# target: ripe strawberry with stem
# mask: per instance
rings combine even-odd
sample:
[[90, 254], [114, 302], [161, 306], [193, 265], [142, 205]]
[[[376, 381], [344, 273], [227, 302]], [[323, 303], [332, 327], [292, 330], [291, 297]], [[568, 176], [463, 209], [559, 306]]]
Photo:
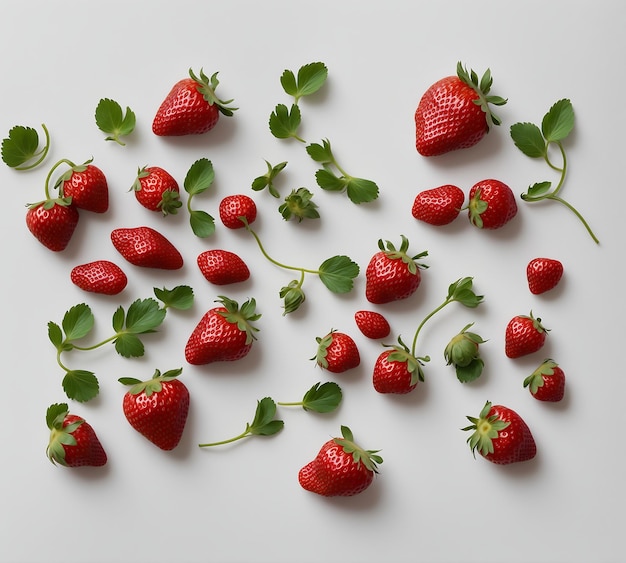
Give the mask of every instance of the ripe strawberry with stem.
[[138, 169], [137, 175], [131, 189], [139, 203], [148, 210], [162, 213], [163, 215], [176, 214], [182, 205], [180, 198], [180, 191], [178, 183], [172, 175], [160, 166], [145, 166]]
[[92, 164], [93, 159], [77, 165], [66, 158], [58, 162], [66, 164], [69, 168], [56, 182], [55, 187], [60, 189], [60, 197], [71, 198], [72, 204], [79, 209], [101, 214], [106, 212], [109, 207], [109, 194], [108, 183], [105, 175], [101, 169]]
[[160, 232], [148, 226], [140, 226], [129, 228], [118, 228], [113, 230], [110, 235], [113, 245], [123, 258], [132, 264], [139, 267], [169, 270], [177, 270], [183, 267], [183, 257], [175, 246]]
[[70, 279], [76, 286], [88, 292], [106, 295], [116, 295], [122, 292], [127, 284], [128, 278], [122, 269], [116, 264], [107, 260], [97, 260], [75, 266], [70, 273]]
[[548, 402], [559, 402], [564, 398], [566, 380], [564, 371], [553, 359], [547, 359], [523, 381], [523, 386], [528, 388], [532, 396], [538, 400]]
[[469, 191], [468, 217], [471, 224], [478, 228], [485, 229], [500, 229], [517, 215], [518, 209], [514, 194], [508, 185], [496, 179], [485, 179], [473, 185]]
[[199, 77], [189, 68], [189, 77], [178, 81], [172, 88], [159, 107], [153, 120], [152, 127], [153, 133], [158, 136], [181, 136], [199, 134], [203, 134], [214, 128], [218, 122], [220, 115], [232, 117], [237, 108], [230, 106], [234, 99], [223, 100], [218, 97], [216, 92], [219, 82], [216, 71], [210, 78], [201, 69]]
[[418, 383], [425, 380], [422, 365], [431, 360], [429, 356], [416, 356], [417, 340], [424, 326], [434, 315], [453, 302], [458, 302], [469, 308], [475, 308], [483, 302], [483, 296], [475, 293], [473, 289], [473, 277], [464, 277], [450, 284], [445, 300], [422, 320], [415, 332], [410, 349], [399, 336], [396, 345], [384, 345], [386, 349], [378, 357], [373, 368], [373, 387], [380, 393], [405, 394], [414, 390]]
[[556, 287], [560, 281], [564, 272], [563, 264], [559, 260], [543, 257], [539, 257], [531, 260], [527, 265], [526, 272], [528, 286], [531, 293], [537, 295], [542, 294]]
[[342, 373], [360, 366], [360, 354], [357, 344], [351, 336], [345, 333], [333, 329], [325, 337], [316, 337], [317, 347], [317, 351], [315, 356], [310, 359], [315, 360], [317, 366], [327, 370], [332, 373]]
[[424, 190], [418, 193], [414, 200], [412, 208], [412, 216], [418, 220], [436, 226], [441, 226], [449, 224], [458, 217], [463, 207], [465, 196], [463, 192], [458, 186], [447, 184], [438, 187]]
[[211, 283], [217, 285], [226, 285], [243, 282], [250, 278], [250, 271], [247, 265], [240, 256], [233, 252], [221, 249], [212, 249], [200, 253], [197, 258], [197, 263], [200, 270], [205, 279]]
[[541, 349], [545, 343], [549, 330], [543, 326], [541, 318], [535, 318], [531, 310], [530, 315], [517, 315], [512, 318], [507, 325], [505, 331], [505, 353], [508, 358], [517, 358], [534, 353]]
[[40, 148], [40, 139], [36, 129], [31, 127], [18, 125], [13, 127], [9, 130], [8, 136], [2, 140], [0, 152], [3, 162], [8, 166], [16, 170], [24, 171], [33, 169], [40, 165], [45, 159], [49, 151], [51, 145], [49, 132], [44, 123], [41, 126], [45, 136], [43, 148]]
[[449, 76], [439, 80], [430, 86], [421, 97], [415, 112], [416, 149], [423, 156], [436, 156], [455, 150], [472, 147], [482, 139], [492, 126], [499, 126], [502, 122], [491, 110], [491, 105], [502, 106], [508, 101], [501, 97], [490, 94], [493, 81], [490, 70], [487, 69], [481, 78], [472, 70], [469, 71], [458, 61], [455, 76]]
[[[521, 152], [531, 158], [542, 158], [549, 167], [560, 175], [557, 185], [553, 188], [550, 181], [539, 182], [530, 186], [526, 192], [521, 195], [523, 201], [533, 203], [552, 200], [560, 203], [572, 211], [582, 223], [595, 243], [599, 245], [599, 241], [587, 222], [577, 209], [561, 197], [560, 193], [565, 181], [568, 163], [565, 148], [563, 144], [574, 128], [575, 118], [573, 107], [569, 99], [561, 99], [554, 103], [542, 119], [541, 127], [529, 122], [519, 122], [512, 125], [510, 129], [510, 134], [514, 143]], [[552, 150], [554, 146], [561, 159], [561, 164], [557, 165], [553, 161]]]

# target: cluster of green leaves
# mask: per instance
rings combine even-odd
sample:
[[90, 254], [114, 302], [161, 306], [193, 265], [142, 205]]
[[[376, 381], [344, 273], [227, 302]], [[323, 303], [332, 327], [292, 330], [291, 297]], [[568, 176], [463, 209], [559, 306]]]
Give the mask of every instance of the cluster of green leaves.
[[4, 163], [8, 166], [16, 170], [29, 170], [34, 168], [43, 162], [47, 155], [50, 147], [50, 136], [46, 125], [42, 124], [45, 137], [44, 145], [40, 149], [40, 140], [39, 135], [35, 129], [31, 127], [18, 125], [13, 127], [9, 130], [8, 136], [2, 140], [1, 147], [1, 156]]
[[113, 141], [124, 147], [126, 143], [122, 141], [122, 137], [128, 136], [134, 131], [136, 124], [136, 117], [134, 112], [128, 106], [124, 112], [120, 104], [115, 100], [108, 98], [102, 98], [96, 106], [95, 115], [96, 124], [101, 131], [107, 135], [105, 141]]
[[113, 334], [102, 341], [89, 345], [80, 345], [81, 341], [90, 334], [95, 324], [95, 318], [89, 305], [82, 303], [75, 305], [66, 311], [60, 324], [52, 321], [48, 322], [48, 337], [57, 352], [57, 362], [65, 373], [62, 383], [63, 388], [68, 398], [82, 402], [90, 400], [99, 394], [99, 383], [93, 371], [67, 368], [61, 361], [61, 355], [72, 350], [89, 351], [111, 343], [119, 355], [126, 358], [134, 358], [144, 356], [145, 348], [141, 336], [155, 332], [165, 319], [167, 310], [171, 308], [182, 310], [189, 309], [193, 303], [193, 290], [187, 286], [178, 286], [171, 290], [154, 288], [155, 298], [136, 299], [127, 309], [120, 305], [115, 311], [112, 318]]

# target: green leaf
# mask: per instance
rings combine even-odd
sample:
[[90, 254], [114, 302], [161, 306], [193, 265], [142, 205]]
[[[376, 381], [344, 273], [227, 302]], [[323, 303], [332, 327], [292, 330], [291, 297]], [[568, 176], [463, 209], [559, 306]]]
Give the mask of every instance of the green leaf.
[[313, 94], [321, 88], [327, 79], [328, 73], [326, 65], [321, 62], [314, 62], [302, 66], [298, 71], [297, 80], [293, 72], [289, 70], [285, 70], [280, 80], [284, 90], [287, 94], [293, 96], [298, 101], [301, 97]]
[[85, 303], [81, 303], [70, 308], [65, 314], [62, 323], [63, 330], [66, 336], [66, 340], [71, 341], [79, 339], [85, 336], [90, 332], [94, 325], [94, 316], [89, 306]]
[[123, 330], [125, 321], [125, 311], [122, 306], [119, 306], [114, 313], [112, 319], [112, 323], [113, 329], [117, 334]]
[[204, 211], [198, 210], [190, 210], [190, 225], [193, 233], [200, 238], [206, 238], [212, 235], [215, 231], [215, 221], [213, 217]]
[[276, 412], [276, 404], [270, 397], [266, 397], [259, 401], [258, 401], [254, 419], [252, 423], [248, 426], [247, 431], [249, 434], [258, 435], [271, 435], [276, 433], [282, 429], [284, 425], [283, 420], [274, 420]]
[[459, 302], [465, 306], [471, 308], [477, 307], [483, 300], [483, 296], [477, 294], [472, 290], [473, 282], [473, 278], [469, 277], [465, 277], [454, 282], [449, 286], [448, 295], [448, 301], [455, 301]]
[[562, 140], [570, 134], [574, 126], [574, 112], [570, 100], [566, 99], [562, 99], [555, 103], [544, 117], [542, 121], [542, 131], [545, 138], [548, 142], [557, 142]]
[[538, 197], [543, 195], [549, 191], [551, 187], [552, 183], [548, 181], [540, 182], [531, 185], [528, 189], [526, 195], [532, 198]]
[[165, 288], [160, 289], [155, 287], [154, 290], [155, 296], [163, 303], [166, 308], [172, 308], [180, 310], [188, 310], [193, 306], [194, 300], [194, 294], [193, 289], [189, 286], [181, 285], [169, 290]]
[[317, 383], [307, 391], [303, 398], [302, 405], [304, 410], [322, 413], [332, 412], [338, 407], [342, 399], [342, 391], [338, 384], [334, 382], [327, 382], [323, 384]]
[[301, 113], [299, 107], [294, 103], [289, 110], [285, 104], [278, 104], [270, 116], [269, 123], [270, 130], [273, 136], [280, 139], [295, 138], [300, 140], [297, 135], [297, 131], [301, 123]]
[[81, 402], [85, 402], [90, 400], [97, 396], [99, 392], [99, 383], [93, 372], [82, 370], [70, 370], [65, 375], [62, 382], [63, 388], [68, 398]]
[[319, 268], [319, 277], [326, 287], [333, 293], [347, 293], [353, 289], [353, 280], [359, 275], [360, 267], [347, 256], [339, 255], [330, 258], [324, 261]]
[[484, 361], [480, 358], [475, 358], [466, 366], [456, 366], [456, 374], [459, 381], [463, 383], [467, 383], [476, 380], [482, 373], [484, 365]]
[[306, 150], [309, 155], [311, 159], [322, 164], [329, 164], [334, 162], [334, 157], [332, 151], [330, 142], [326, 139], [323, 139], [322, 144], [316, 143], [312, 143], [307, 146]]
[[510, 134], [516, 146], [526, 155], [532, 158], [543, 158], [547, 152], [547, 145], [539, 127], [531, 123], [516, 123], [510, 127]]
[[267, 169], [267, 173], [254, 179], [251, 186], [253, 191], [260, 191], [266, 188], [272, 196], [277, 198], [281, 196], [274, 186], [274, 180], [278, 175], [286, 166], [288, 162], [282, 162], [274, 166], [266, 160]]
[[316, 181], [319, 187], [327, 191], [335, 191], [340, 192], [347, 188], [347, 180], [343, 177], [339, 177], [327, 169], [319, 169], [315, 175]]
[[347, 180], [347, 194], [349, 198], [353, 203], [358, 204], [372, 201], [378, 198], [379, 189], [376, 183], [370, 180], [359, 178], [349, 177]]
[[110, 141], [114, 141], [123, 146], [126, 144], [120, 138], [131, 134], [135, 128], [136, 122], [136, 117], [133, 111], [127, 106], [125, 115], [119, 103], [114, 100], [108, 98], [104, 98], [99, 101], [95, 111], [95, 120], [98, 127], [101, 131], [108, 135], [105, 140]]
[[[42, 162], [45, 158], [48, 152], [50, 145], [50, 141], [47, 129], [42, 123], [46, 138], [46, 142], [43, 148], [39, 151], [39, 136], [36, 130], [30, 127], [20, 126], [15, 126], [9, 130], [8, 136], [2, 140], [1, 149], [2, 160], [8, 166], [17, 170], [25, 170], [33, 168]], [[37, 157], [37, 161], [27, 164], [33, 159]]]
[[138, 299], [129, 306], [126, 317], [126, 331], [130, 333], [141, 334], [153, 332], [163, 321], [166, 315], [166, 310], [160, 307], [159, 303], [155, 300], [151, 298], [145, 299]]
[[285, 197], [284, 203], [279, 206], [279, 211], [286, 221], [294, 217], [300, 222], [305, 218], [314, 219], [320, 218], [316, 203], [312, 201], [313, 195], [307, 188], [302, 187], [292, 190], [289, 196]]
[[144, 344], [136, 334], [128, 333], [120, 333], [114, 341], [114, 346], [117, 353], [121, 356], [127, 358], [131, 358], [142, 357], [145, 352]]
[[62, 331], [60, 327], [57, 323], [50, 321], [48, 324], [48, 335], [49, 339], [55, 347], [59, 350], [63, 343], [63, 336]]
[[211, 186], [215, 178], [215, 172], [211, 161], [206, 158], [200, 158], [193, 163], [187, 173], [184, 182], [184, 190], [191, 195], [196, 195], [205, 191]]

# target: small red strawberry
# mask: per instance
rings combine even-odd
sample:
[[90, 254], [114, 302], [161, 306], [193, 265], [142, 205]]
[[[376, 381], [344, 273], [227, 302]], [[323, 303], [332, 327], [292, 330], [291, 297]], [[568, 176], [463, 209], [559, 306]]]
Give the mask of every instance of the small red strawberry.
[[172, 175], [161, 167], [156, 166], [144, 167], [138, 169], [137, 177], [131, 188], [134, 193], [137, 200], [142, 206], [151, 211], [160, 212], [164, 215], [175, 214], [181, 206], [179, 185]]
[[361, 310], [356, 312], [354, 316], [357, 326], [363, 335], [371, 339], [381, 339], [389, 336], [391, 329], [390, 325], [386, 318], [380, 313], [373, 311], [365, 310]]
[[219, 207], [219, 215], [222, 222], [228, 229], [238, 229], [243, 228], [247, 225], [239, 217], [244, 217], [247, 224], [251, 224], [255, 221], [257, 214], [257, 208], [253, 199], [246, 195], [242, 194], [235, 194], [224, 197], [221, 201]]
[[243, 303], [240, 308], [236, 301], [221, 295], [217, 302], [222, 304], [206, 312], [197, 325], [188, 339], [185, 349], [185, 355], [187, 362], [193, 365], [202, 365], [214, 362], [239, 360], [248, 354], [255, 339], [254, 333], [258, 330], [252, 323], [262, 316], [255, 312], [257, 302], [252, 298]]
[[117, 295], [127, 286], [127, 277], [121, 268], [114, 263], [107, 260], [97, 260], [91, 262], [75, 266], [70, 273], [70, 280], [77, 286], [85, 291], [107, 295]]
[[50, 437], [46, 452], [48, 457], [53, 464], [58, 464], [69, 467], [92, 466], [97, 467], [105, 465], [107, 461], [107, 456], [94, 430], [82, 417], [70, 413], [67, 403], [52, 404], [47, 410], [46, 417], [47, 426], [50, 430]]
[[72, 203], [76, 208], [97, 213], [103, 213], [107, 211], [109, 207], [109, 193], [107, 180], [102, 170], [91, 164], [91, 160], [78, 166], [71, 163], [71, 169], [62, 176], [59, 181], [62, 196], [66, 198], [71, 198]]
[[476, 451], [487, 460], [493, 463], [503, 465], [530, 460], [536, 456], [536, 444], [529, 428], [523, 419], [516, 412], [509, 408], [501, 405], [492, 405], [491, 402], [487, 402], [478, 417], [467, 417], [472, 424], [462, 430], [467, 431], [474, 430], [467, 440], [475, 456]]
[[225, 285], [242, 282], [248, 280], [250, 276], [250, 270], [246, 264], [239, 255], [229, 251], [220, 249], [204, 251], [197, 256], [197, 263], [200, 270], [204, 277], [211, 283], [218, 285]]
[[439, 226], [447, 225], [457, 218], [464, 204], [465, 196], [463, 192], [459, 187], [452, 185], [444, 185], [442, 186], [425, 190], [416, 195], [412, 208], [412, 214], [414, 218], [432, 225]]
[[379, 450], [365, 450], [355, 443], [351, 430], [345, 426], [341, 426], [342, 437], [336, 437], [328, 441], [323, 445], [314, 459], [301, 468], [298, 474], [299, 484], [306, 490], [326, 497], [339, 496], [351, 496], [361, 493], [371, 485], [378, 470], [378, 465], [384, 461], [378, 454]]
[[509, 186], [498, 180], [492, 179], [486, 179], [477, 183], [470, 189], [469, 196], [469, 206], [468, 217], [471, 224], [479, 228], [488, 229], [497, 229], [502, 227], [516, 216], [518, 209], [514, 194]]
[[399, 337], [399, 345], [389, 346], [378, 357], [374, 365], [372, 381], [375, 390], [382, 394], [406, 394], [414, 390], [418, 383], [424, 381], [424, 374], [422, 368], [423, 362], [429, 361], [429, 357], [418, 358], [413, 355]]
[[168, 370], [163, 374], [157, 369], [151, 379], [143, 382], [134, 378], [119, 378], [121, 383], [132, 386], [124, 396], [122, 405], [124, 414], [131, 426], [151, 442], [163, 450], [173, 450], [179, 443], [187, 421], [190, 401], [190, 396], [187, 387], [177, 378], [183, 369]]
[[559, 260], [540, 257], [532, 260], [528, 263], [526, 272], [529, 289], [533, 294], [542, 294], [554, 288], [560, 281], [564, 271], [563, 265]]
[[491, 112], [490, 104], [501, 106], [505, 104], [506, 100], [498, 96], [489, 95], [493, 80], [489, 68], [480, 79], [473, 70], [467, 71], [459, 61], [457, 65], [457, 75], [443, 78], [430, 86], [420, 100], [415, 113], [416, 141], [416, 149], [422, 156], [431, 156], [440, 155], [454, 150], [471, 147], [480, 141], [492, 126], [500, 125], [501, 120]]
[[551, 359], [547, 359], [529, 376], [523, 381], [523, 386], [528, 388], [533, 397], [541, 401], [550, 402], [558, 402], [563, 399], [565, 390], [565, 374], [558, 364]]
[[311, 359], [316, 361], [317, 365], [333, 373], [341, 373], [360, 366], [360, 354], [357, 346], [352, 337], [347, 334], [335, 330], [331, 330], [325, 337], [317, 337], [316, 341], [318, 345], [316, 356]]
[[217, 97], [215, 91], [219, 83], [216, 72], [209, 79], [201, 69], [199, 78], [190, 68], [189, 73], [190, 78], [182, 79], [175, 84], [158, 109], [153, 121], [152, 130], [157, 136], [180, 136], [205, 133], [214, 128], [218, 121], [220, 114], [231, 117], [236, 109], [228, 106], [233, 100], [224, 101]]
[[420, 268], [428, 268], [423, 264], [419, 264], [415, 261], [427, 255], [427, 250], [411, 258], [407, 253], [410, 241], [402, 234], [400, 248], [396, 249], [390, 241], [386, 241], [386, 246], [382, 239], [378, 241], [380, 251], [372, 256], [366, 269], [366, 297], [369, 302], [376, 304], [382, 304], [410, 297], [417, 289], [421, 282]]
[[541, 323], [541, 318], [535, 318], [531, 312], [529, 316], [521, 315], [517, 315], [510, 320], [505, 331], [505, 353], [508, 358], [516, 358], [536, 352], [542, 348], [545, 342], [548, 331]]
[[182, 269], [183, 263], [182, 255], [166, 237], [151, 227], [141, 226], [139, 227], [114, 229], [111, 233], [111, 239], [114, 246], [127, 261], [136, 266], [169, 270]]
[[48, 249], [57, 252], [64, 250], [68, 245], [78, 224], [80, 214], [69, 198], [62, 199], [50, 199], [37, 203], [29, 205], [26, 215], [26, 225], [30, 232]]

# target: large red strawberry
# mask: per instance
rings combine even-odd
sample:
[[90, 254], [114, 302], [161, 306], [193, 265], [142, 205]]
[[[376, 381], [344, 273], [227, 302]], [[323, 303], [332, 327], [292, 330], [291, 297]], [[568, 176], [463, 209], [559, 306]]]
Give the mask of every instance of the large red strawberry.
[[220, 361], [233, 361], [241, 359], [248, 354], [255, 339], [254, 333], [258, 330], [252, 323], [262, 316], [256, 312], [256, 302], [254, 298], [250, 298], [240, 306], [236, 301], [224, 296], [219, 296], [217, 302], [222, 304], [206, 312], [194, 329], [187, 342], [185, 349], [185, 355], [187, 362], [193, 365], [202, 365]]
[[405, 344], [398, 337], [398, 345], [389, 346], [378, 356], [374, 365], [372, 380], [374, 388], [380, 394], [406, 394], [414, 390], [418, 383], [424, 381], [423, 362], [429, 361], [429, 357], [418, 358], [413, 355]]
[[497, 229], [502, 227], [516, 216], [518, 209], [514, 194], [509, 186], [498, 180], [492, 179], [486, 179], [477, 183], [470, 189], [469, 196], [468, 217], [471, 224], [479, 228], [488, 229]]
[[360, 354], [357, 346], [352, 337], [345, 333], [334, 330], [331, 330], [325, 337], [317, 337], [316, 341], [318, 345], [316, 355], [311, 359], [315, 360], [317, 365], [333, 373], [341, 373], [360, 366]]
[[109, 192], [107, 180], [102, 170], [92, 164], [90, 160], [83, 164], [77, 165], [71, 163], [71, 168], [59, 180], [61, 187], [61, 193], [63, 197], [70, 198], [74, 206], [80, 209], [97, 213], [103, 213], [107, 211], [109, 207]]
[[173, 450], [179, 443], [187, 421], [190, 401], [190, 396], [187, 387], [177, 378], [183, 369], [175, 369], [162, 373], [156, 369], [152, 378], [146, 381], [141, 381], [134, 378], [120, 378], [120, 382], [131, 387], [125, 394], [123, 400], [123, 412], [131, 426], [151, 442], [163, 450]]
[[454, 185], [445, 185], [434, 188], [425, 190], [418, 193], [414, 200], [412, 208], [412, 214], [414, 218], [432, 225], [439, 226], [447, 225], [458, 217], [463, 206], [465, 198], [463, 191], [458, 187]]
[[[253, 199], [246, 195], [242, 194], [235, 194], [224, 197], [219, 204], [219, 215], [222, 222], [228, 229], [239, 229], [244, 228], [246, 224], [251, 224], [255, 221], [257, 214], [257, 208]], [[239, 218], [244, 216], [245, 222]]]
[[241, 257], [233, 252], [221, 249], [212, 249], [200, 253], [197, 258], [197, 263], [200, 270], [204, 277], [211, 283], [218, 285], [225, 285], [242, 282], [248, 280], [250, 276], [250, 271], [248, 267]]
[[127, 276], [117, 264], [107, 260], [97, 260], [87, 263], [78, 265], [73, 268], [70, 273], [70, 280], [77, 286], [85, 291], [106, 295], [117, 295], [127, 286]]
[[423, 264], [419, 264], [415, 261], [427, 255], [427, 250], [414, 256], [407, 255], [409, 240], [402, 234], [400, 248], [398, 249], [388, 240], [385, 245], [381, 238], [378, 242], [380, 251], [374, 254], [370, 260], [366, 269], [366, 286], [365, 290], [367, 301], [376, 304], [382, 304], [407, 298], [415, 292], [421, 283], [420, 268], [428, 268]]
[[468, 72], [459, 61], [457, 65], [457, 75], [445, 77], [431, 85], [422, 96], [415, 112], [416, 144], [417, 151], [424, 156], [433, 156], [464, 148], [468, 148], [479, 142], [489, 130], [492, 125], [500, 125], [501, 120], [491, 112], [490, 104], [500, 106], [506, 103], [505, 99], [489, 94], [492, 84], [492, 78], [489, 68], [479, 80], [477, 75], [472, 69]]
[[114, 246], [127, 261], [136, 266], [169, 270], [181, 269], [183, 265], [183, 257], [173, 244], [161, 233], [150, 227], [141, 226], [139, 227], [114, 229], [111, 233], [111, 239]]
[[541, 323], [541, 318], [535, 318], [531, 312], [529, 316], [523, 315], [517, 315], [511, 319], [507, 325], [505, 332], [505, 353], [508, 358], [516, 358], [536, 352], [542, 348], [545, 342], [548, 331]]
[[181, 206], [179, 185], [173, 176], [161, 167], [155, 166], [148, 167], [144, 166], [138, 170], [137, 176], [131, 188], [138, 202], [147, 209], [153, 211], [160, 212], [164, 215], [175, 214]]
[[98, 467], [106, 464], [107, 458], [105, 451], [94, 430], [82, 417], [70, 413], [67, 403], [52, 404], [47, 410], [46, 417], [47, 426], [50, 430], [50, 437], [46, 452], [48, 457], [53, 463], [69, 467], [92, 466]]
[[518, 413], [507, 407], [487, 402], [477, 418], [468, 416], [471, 425], [462, 430], [473, 431], [467, 440], [475, 456], [476, 451], [487, 460], [493, 463], [503, 465], [530, 460], [536, 456], [536, 443], [528, 426]]
[[219, 83], [216, 72], [209, 79], [201, 69], [199, 78], [190, 68], [189, 73], [190, 78], [182, 79], [175, 84], [158, 109], [153, 121], [152, 130], [157, 136], [180, 136], [194, 134], [202, 134], [214, 128], [218, 121], [220, 114], [231, 116], [236, 109], [228, 106], [233, 100], [224, 101], [218, 98], [215, 91]]
[[531, 260], [528, 264], [526, 272], [529, 289], [532, 293], [538, 295], [546, 292], [554, 288], [560, 281], [564, 271], [563, 265], [559, 260], [543, 257], [539, 257]]
[[60, 199], [48, 199], [44, 201], [29, 205], [26, 215], [26, 225], [30, 232], [48, 249], [56, 252], [64, 250], [68, 245], [78, 224], [79, 218], [79, 213], [69, 197]]
[[378, 465], [384, 461], [378, 454], [378, 450], [365, 450], [355, 443], [351, 430], [345, 426], [341, 426], [342, 437], [336, 437], [323, 444], [316, 457], [299, 470], [298, 476], [299, 484], [306, 490], [326, 497], [339, 496], [351, 496], [361, 493], [371, 485], [378, 470]]
[[551, 402], [557, 402], [563, 399], [565, 391], [565, 373], [553, 360], [547, 359], [530, 375], [523, 381], [523, 386], [528, 388], [532, 396], [540, 401]]
[[371, 339], [381, 339], [389, 336], [391, 329], [389, 322], [381, 313], [375, 311], [365, 310], [358, 310], [354, 316], [357, 326], [363, 335]]

